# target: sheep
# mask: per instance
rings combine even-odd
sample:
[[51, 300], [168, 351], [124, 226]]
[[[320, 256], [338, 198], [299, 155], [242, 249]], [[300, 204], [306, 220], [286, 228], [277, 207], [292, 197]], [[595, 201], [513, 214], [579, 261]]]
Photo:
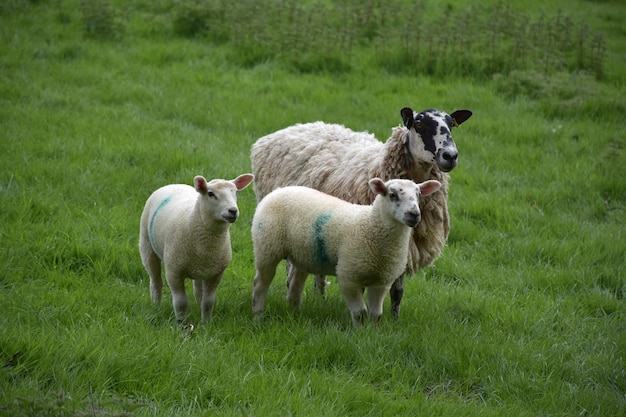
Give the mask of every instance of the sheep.
[[252, 223], [252, 235], [256, 272], [253, 285], [253, 312], [256, 318], [262, 317], [268, 288], [274, 277], [278, 263], [286, 258], [291, 264], [289, 271], [290, 281], [287, 292], [287, 300], [296, 310], [300, 310], [302, 290], [309, 273], [337, 276], [338, 284], [356, 326], [363, 324], [367, 315], [367, 309], [363, 297], [363, 289], [366, 288], [371, 319], [377, 323], [382, 315], [384, 297], [394, 281], [406, 268], [407, 257], [411, 231], [420, 221], [419, 196], [432, 194], [442, 186], [440, 182], [432, 180], [417, 184], [410, 180], [392, 180], [385, 182], [378, 178], [368, 180], [368, 186], [376, 196], [372, 205], [355, 205], [308, 187], [292, 186], [277, 189], [266, 196], [257, 206]]
[[156, 304], [160, 303], [163, 284], [161, 273], [161, 260], [165, 265], [165, 275], [172, 294], [175, 316], [181, 324], [186, 317], [188, 304], [184, 281], [187, 277], [194, 280], [194, 295], [197, 302], [201, 307], [202, 323], [210, 321], [215, 300], [216, 290], [232, 257], [229, 228], [239, 217], [236, 193], [249, 185], [255, 177], [251, 174], [243, 174], [232, 180], [214, 179], [209, 182], [202, 176], [195, 176], [194, 181], [195, 188], [184, 184], [167, 185], [158, 189], [148, 199], [141, 215], [139, 246], [142, 261], [150, 277], [150, 290], [152, 301]]
[[[394, 178], [410, 179], [418, 183], [431, 179], [439, 181], [442, 185], [440, 190], [420, 200], [423, 221], [414, 229], [412, 242], [409, 246], [405, 274], [412, 275], [419, 269], [429, 265], [440, 255], [447, 239], [450, 226], [447, 206], [448, 174], [458, 163], [458, 152], [451, 134], [451, 129], [466, 121], [473, 113], [468, 110], [458, 110], [450, 114], [432, 109], [417, 113], [405, 106], [400, 112], [404, 125], [392, 129], [392, 136], [383, 144], [368, 132], [355, 132], [341, 125], [318, 122], [294, 125], [260, 138], [253, 145], [251, 151], [252, 172], [255, 176], [254, 190], [258, 202], [277, 187], [293, 185], [308, 186], [352, 203], [369, 204], [374, 200], [374, 194], [367, 186], [367, 178], [378, 177], [387, 180]], [[399, 274], [390, 291], [392, 315], [398, 316], [403, 293], [404, 274]], [[326, 279], [322, 276], [316, 276], [315, 283], [321, 293], [325, 294]]]

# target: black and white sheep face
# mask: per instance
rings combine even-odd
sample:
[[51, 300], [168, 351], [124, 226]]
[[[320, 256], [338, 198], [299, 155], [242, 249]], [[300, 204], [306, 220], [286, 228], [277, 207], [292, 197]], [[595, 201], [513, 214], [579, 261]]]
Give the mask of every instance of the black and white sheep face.
[[472, 114], [470, 110], [458, 110], [450, 115], [442, 111], [433, 109], [423, 111], [418, 113], [409, 108], [402, 108], [401, 113], [404, 124], [410, 131], [410, 136], [408, 147], [415, 161], [421, 161], [431, 164], [436, 164], [443, 172], [448, 172], [456, 167], [458, 159], [458, 151], [451, 134], [452, 128], [459, 125], [469, 118]]

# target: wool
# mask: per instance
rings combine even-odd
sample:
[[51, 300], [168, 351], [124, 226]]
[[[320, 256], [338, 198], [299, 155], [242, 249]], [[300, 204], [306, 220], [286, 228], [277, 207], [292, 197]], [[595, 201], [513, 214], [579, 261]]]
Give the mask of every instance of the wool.
[[[449, 174], [442, 169], [451, 170], [456, 164], [457, 151], [450, 132], [453, 127], [461, 124], [471, 116], [471, 111], [459, 110], [450, 115], [438, 110], [426, 110], [418, 114], [405, 107], [401, 112], [404, 122], [403, 126], [392, 128], [391, 135], [384, 144], [369, 132], [356, 132], [341, 125], [316, 122], [291, 126], [258, 139], [251, 149], [252, 170], [255, 176], [254, 189], [258, 202], [276, 188], [292, 185], [307, 186], [355, 204], [371, 204], [375, 195], [368, 186], [368, 179], [377, 177], [385, 181], [392, 179], [410, 179], [417, 183], [429, 180], [439, 181], [442, 185], [438, 191], [419, 200], [423, 219], [413, 232], [407, 255], [405, 274], [412, 275], [418, 270], [432, 264], [442, 253], [450, 231], [450, 222], [447, 199], [448, 195]], [[397, 282], [397, 290], [392, 289], [392, 312], [398, 315], [403, 289], [403, 276]], [[326, 280], [316, 276], [316, 284], [323, 287]]]

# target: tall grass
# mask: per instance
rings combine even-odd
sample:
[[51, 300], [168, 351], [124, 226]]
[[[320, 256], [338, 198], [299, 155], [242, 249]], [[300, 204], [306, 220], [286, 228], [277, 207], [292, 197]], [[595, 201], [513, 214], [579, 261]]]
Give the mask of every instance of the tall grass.
[[425, 1], [409, 2], [398, 0], [351, 2], [272, 0], [230, 2], [189, 0], [176, 3], [173, 9], [175, 32], [183, 36], [201, 36], [219, 43], [228, 40], [236, 47], [237, 57], [244, 64], [251, 65], [268, 60], [277, 59], [290, 64], [300, 71], [320, 71], [343, 72], [363, 63], [353, 59], [364, 47], [373, 52], [367, 63], [394, 73], [440, 76], [471, 76], [481, 78], [514, 70], [533, 70], [548, 74], [557, 71], [587, 70], [597, 77], [603, 77], [606, 46], [603, 32], [594, 31], [583, 21], [576, 21], [560, 9], [552, 15], [536, 15], [516, 9], [508, 2], [500, 1], [482, 5], [474, 4], [437, 8]]
[[[299, 70], [288, 60], [267, 56], [245, 63], [243, 31], [235, 35], [227, 24], [217, 40], [208, 25], [174, 36], [182, 8], [220, 7], [221, 3], [135, 2], [131, 6], [86, 0], [82, 3], [110, 10], [123, 28], [116, 36], [92, 36], [85, 27], [89, 16], [78, 2], [6, 2], [0, 8], [0, 318], [0, 415], [21, 416], [234, 415], [465, 415], [469, 416], [622, 415], [626, 409], [625, 312], [626, 131], [621, 120], [624, 112], [623, 61], [616, 59], [626, 48], [618, 25], [626, 16], [624, 7], [611, 2], [590, 5], [580, 1], [570, 30], [575, 31], [580, 13], [613, 17], [588, 32], [604, 31], [607, 49], [602, 61], [605, 75], [566, 66], [540, 66], [527, 55], [500, 75], [481, 70], [459, 77], [421, 71], [390, 71], [373, 60], [382, 49], [377, 30], [357, 37], [333, 69]], [[399, 122], [399, 109], [407, 105], [414, 108], [471, 109], [475, 116], [453, 132], [460, 151], [459, 166], [451, 173], [450, 206], [452, 227], [448, 246], [435, 265], [408, 279], [400, 318], [392, 321], [387, 300], [382, 323], [355, 329], [335, 283], [324, 301], [307, 284], [301, 314], [292, 313], [285, 302], [284, 271], [280, 270], [268, 295], [266, 321], [254, 323], [250, 306], [253, 259], [249, 230], [256, 200], [250, 188], [240, 193], [241, 218], [232, 226], [233, 260], [219, 289], [212, 324], [182, 329], [175, 321], [167, 287], [160, 308], [149, 303], [148, 279], [137, 250], [139, 216], [147, 195], [166, 183], [190, 183], [194, 175], [231, 178], [250, 169], [249, 148], [258, 137], [296, 122], [323, 120], [373, 132], [384, 140]], [[349, 10], [350, 20], [366, 12], [357, 2], [285, 3], [296, 17], [301, 9]], [[513, 2], [510, 14], [528, 16], [530, 22], [566, 16], [550, 9], [535, 12]], [[260, 20], [265, 11], [252, 5], [240, 15]], [[487, 22], [486, 10], [470, 7], [474, 22]], [[486, 67], [491, 52], [487, 47], [472, 60]], [[199, 322], [200, 307], [191, 305], [189, 321]], [[312, 51], [311, 63], [324, 62], [325, 51]], [[427, 2], [418, 5], [437, 17], [441, 10]], [[505, 50], [494, 58], [512, 63]], [[377, 14], [388, 3], [373, 2]], [[451, 1], [453, 19], [461, 6]], [[261, 43], [259, 53], [274, 49]], [[248, 23], [260, 30], [261, 20]]]

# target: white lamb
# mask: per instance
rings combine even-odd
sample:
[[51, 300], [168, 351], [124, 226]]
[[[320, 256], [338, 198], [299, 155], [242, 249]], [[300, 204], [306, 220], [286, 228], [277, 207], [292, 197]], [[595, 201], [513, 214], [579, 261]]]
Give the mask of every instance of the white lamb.
[[[417, 270], [431, 264], [441, 253], [447, 239], [450, 225], [447, 204], [448, 174], [457, 164], [458, 152], [451, 134], [452, 128], [466, 121], [473, 113], [468, 110], [458, 110], [450, 114], [432, 108], [418, 113], [407, 107], [400, 111], [404, 126], [393, 128], [391, 135], [384, 144], [368, 132], [355, 132], [341, 125], [319, 122], [294, 125], [267, 135], [257, 140], [251, 151], [252, 172], [255, 176], [254, 190], [258, 202], [276, 188], [294, 185], [307, 186], [355, 204], [371, 204], [375, 196], [367, 186], [367, 181], [375, 176], [384, 180], [397, 179], [410, 179], [418, 183], [428, 180], [438, 180], [442, 185], [440, 190], [420, 200], [422, 222], [414, 229], [408, 251], [406, 273], [411, 275]], [[403, 292], [404, 274], [399, 274], [391, 289], [391, 309], [394, 316], [398, 316]], [[326, 282], [325, 277], [317, 275], [316, 286], [324, 295]]]
[[215, 179], [208, 182], [203, 176], [195, 176], [194, 181], [195, 188], [188, 185], [180, 184], [167, 185], [155, 191], [147, 201], [141, 217], [139, 244], [142, 261], [150, 277], [150, 289], [152, 301], [160, 304], [163, 284], [161, 273], [161, 259], [165, 265], [166, 278], [172, 294], [175, 314], [178, 320], [182, 322], [186, 318], [188, 303], [184, 282], [187, 277], [194, 280], [194, 297], [201, 306], [203, 324], [211, 319], [215, 298], [215, 292], [232, 257], [229, 229], [231, 224], [236, 221], [239, 215], [236, 192], [248, 186], [255, 176], [249, 174], [242, 174], [232, 181]]
[[267, 195], [258, 205], [253, 218], [252, 231], [256, 271], [253, 294], [253, 311], [256, 317], [262, 316], [267, 292], [279, 262], [285, 258], [291, 263], [287, 296], [289, 303], [296, 309], [300, 308], [304, 284], [309, 273], [337, 276], [339, 287], [349, 309], [355, 325], [363, 324], [368, 314], [362, 291], [366, 287], [371, 319], [378, 322], [382, 314], [383, 301], [393, 282], [406, 268], [408, 249], [412, 229], [420, 222], [419, 195], [430, 195], [441, 187], [440, 182], [432, 180], [417, 184], [410, 180], [391, 180], [386, 183], [376, 177], [367, 183], [376, 197], [372, 205], [356, 205], [307, 187], [295, 186], [280, 188]]

